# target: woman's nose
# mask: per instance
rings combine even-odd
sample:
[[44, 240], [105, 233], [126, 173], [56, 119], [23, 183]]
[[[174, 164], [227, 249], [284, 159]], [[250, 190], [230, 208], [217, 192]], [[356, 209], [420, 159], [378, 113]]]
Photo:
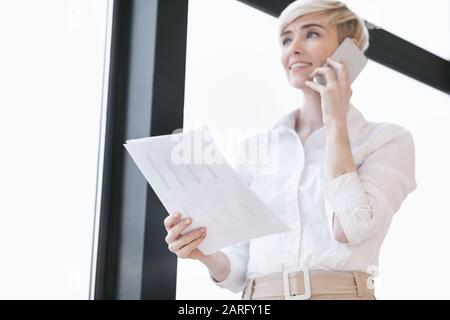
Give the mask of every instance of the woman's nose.
[[290, 53], [293, 54], [299, 54], [303, 53], [303, 42], [300, 40], [293, 40], [289, 49]]

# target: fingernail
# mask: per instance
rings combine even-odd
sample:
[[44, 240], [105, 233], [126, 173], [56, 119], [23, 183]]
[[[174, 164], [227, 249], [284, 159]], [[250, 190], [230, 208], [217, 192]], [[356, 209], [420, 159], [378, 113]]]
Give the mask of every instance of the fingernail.
[[200, 232], [203, 233], [207, 232], [206, 231], [206, 230], [203, 226], [201, 229], [200, 227]]
[[189, 218], [185, 220], [184, 223], [184, 224], [188, 225], [191, 221], [191, 219]]
[[179, 212], [175, 212], [174, 217], [174, 218], [178, 218], [180, 216]]

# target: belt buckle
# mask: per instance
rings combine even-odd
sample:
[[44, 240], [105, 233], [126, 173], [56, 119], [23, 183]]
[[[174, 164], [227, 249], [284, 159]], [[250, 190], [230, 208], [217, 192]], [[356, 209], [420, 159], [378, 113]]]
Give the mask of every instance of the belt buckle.
[[[283, 271], [283, 280], [284, 296], [286, 300], [306, 300], [310, 298], [311, 296], [311, 289], [309, 271], [306, 267], [301, 267], [299, 268], [293, 268], [287, 269]], [[297, 271], [301, 271], [303, 272], [304, 282], [304, 294], [302, 295], [291, 295], [290, 291], [289, 278], [289, 274], [295, 272], [299, 272]]]

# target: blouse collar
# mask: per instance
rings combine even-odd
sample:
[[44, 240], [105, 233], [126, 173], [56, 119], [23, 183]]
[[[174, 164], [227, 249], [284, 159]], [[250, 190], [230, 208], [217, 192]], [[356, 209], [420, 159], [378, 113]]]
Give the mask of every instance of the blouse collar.
[[[357, 109], [350, 103], [349, 110], [347, 116], [347, 125], [349, 133], [349, 137], [351, 141], [355, 140], [360, 132], [367, 122], [360, 111]], [[296, 116], [297, 118], [300, 113], [300, 109], [296, 108], [283, 116], [273, 127], [273, 129], [277, 129], [286, 128], [295, 131]], [[325, 127], [322, 127], [316, 131], [323, 131]]]

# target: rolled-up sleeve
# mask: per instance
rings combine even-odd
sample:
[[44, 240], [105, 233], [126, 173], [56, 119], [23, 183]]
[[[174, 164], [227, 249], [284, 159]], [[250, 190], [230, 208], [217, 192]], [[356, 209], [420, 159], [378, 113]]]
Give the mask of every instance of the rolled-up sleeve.
[[337, 217], [350, 245], [355, 245], [373, 237], [384, 228], [390, 224], [393, 216], [399, 209], [406, 196], [416, 188], [415, 173], [415, 150], [413, 138], [408, 131], [398, 126], [385, 128], [391, 131], [391, 139], [386, 139], [387, 135], [383, 135], [384, 139], [383, 143], [367, 156], [359, 167], [357, 172], [349, 172], [321, 185], [325, 201], [325, 208], [330, 228], [332, 232], [333, 214]]
[[248, 251], [249, 243], [250, 242], [247, 241], [240, 243], [229, 246], [221, 250], [228, 258], [230, 262], [230, 271], [228, 275], [224, 280], [219, 282], [211, 277], [214, 283], [220, 287], [224, 288], [236, 293], [243, 291], [245, 287], [247, 280]]

